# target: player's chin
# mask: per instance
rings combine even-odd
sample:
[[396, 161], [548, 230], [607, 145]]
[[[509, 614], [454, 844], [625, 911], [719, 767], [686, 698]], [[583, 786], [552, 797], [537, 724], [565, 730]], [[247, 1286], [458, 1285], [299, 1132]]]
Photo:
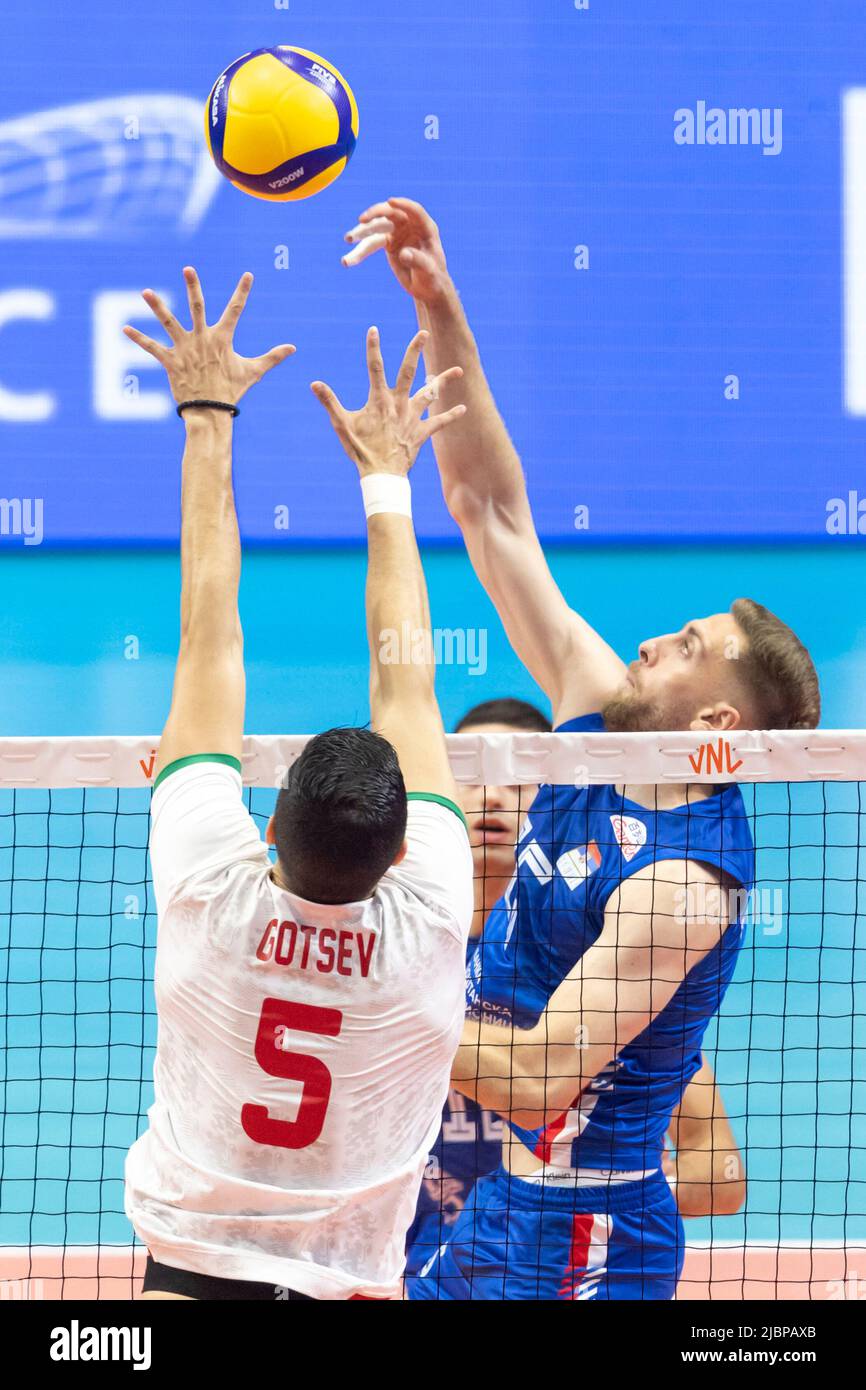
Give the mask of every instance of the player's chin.
[[649, 698], [628, 685], [623, 687], [622, 692], [608, 701], [601, 711], [606, 730], [610, 732], [644, 732], [668, 727], [663, 721], [659, 723], [660, 715], [658, 706]]
[[473, 844], [472, 851], [476, 877], [509, 877], [514, 871], [514, 843], [493, 843], [483, 840]]

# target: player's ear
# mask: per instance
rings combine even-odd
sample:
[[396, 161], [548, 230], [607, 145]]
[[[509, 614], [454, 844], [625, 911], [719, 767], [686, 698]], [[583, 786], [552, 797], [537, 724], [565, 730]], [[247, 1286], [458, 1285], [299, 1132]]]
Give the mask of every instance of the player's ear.
[[395, 866], [401, 863], [405, 857], [408, 851], [408, 843], [405, 838], [397, 854], [392, 862], [392, 866]]
[[275, 845], [275, 819], [273, 814], [268, 821], [265, 833], [265, 841], [268, 845], [273, 846]]
[[739, 711], [727, 702], [720, 702], [714, 705], [703, 708], [689, 726], [691, 730], [700, 732], [717, 733], [729, 731], [741, 726], [742, 722]]

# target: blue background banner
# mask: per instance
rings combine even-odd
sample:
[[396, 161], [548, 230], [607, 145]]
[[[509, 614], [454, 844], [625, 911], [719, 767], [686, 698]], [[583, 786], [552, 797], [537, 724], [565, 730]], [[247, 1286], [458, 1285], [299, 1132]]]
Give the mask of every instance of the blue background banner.
[[[351, 272], [341, 268], [342, 235], [368, 203], [396, 192], [424, 200], [436, 218], [502, 410], [522, 454], [541, 535], [564, 542], [712, 537], [834, 539], [866, 529], [861, 320], [856, 232], [859, 194], [860, 107], [844, 96], [866, 82], [866, 11], [854, 0], [709, 6], [677, 0], [625, 0], [578, 9], [568, 0], [439, 0], [435, 8], [386, 0], [290, 0], [289, 6], [204, 3], [131, 7], [104, 0], [20, 7], [3, 20], [8, 65], [0, 99], [0, 434], [6, 499], [40, 502], [43, 544], [176, 543], [181, 435], [159, 370], [119, 334], [127, 318], [148, 322], [137, 292], [150, 284], [182, 303], [181, 266], [198, 266], [214, 312], [245, 268], [258, 278], [238, 341], [251, 354], [289, 338], [300, 351], [248, 400], [237, 434], [237, 490], [245, 540], [278, 545], [361, 540], [363, 519], [353, 475], [307, 386], [321, 376], [352, 404], [364, 391], [363, 330], [378, 322], [392, 368], [415, 325], [411, 305], [380, 258]], [[243, 51], [285, 41], [319, 52], [344, 72], [360, 102], [360, 143], [338, 184], [308, 202], [270, 205], [238, 192], [215, 174], [203, 150], [202, 107], [217, 73]], [[455, 539], [429, 456], [416, 470], [416, 517], [424, 540]], [[0, 517], [3, 547], [24, 542], [13, 511]]]

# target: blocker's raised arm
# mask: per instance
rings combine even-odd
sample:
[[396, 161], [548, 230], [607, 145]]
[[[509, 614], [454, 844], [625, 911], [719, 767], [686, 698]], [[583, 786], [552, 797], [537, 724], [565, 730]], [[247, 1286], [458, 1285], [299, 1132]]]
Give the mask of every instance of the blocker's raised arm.
[[367, 339], [367, 358], [370, 386], [368, 402], [360, 411], [347, 412], [324, 382], [313, 383], [313, 391], [327, 410], [345, 450], [359, 468], [368, 522], [367, 626], [370, 651], [370, 701], [373, 726], [397, 751], [407, 789], [454, 797], [455, 791], [447, 756], [442, 722], [434, 691], [435, 663], [427, 590], [412, 521], [408, 475], [423, 442], [461, 417], [466, 407], [460, 404], [425, 421], [423, 417], [444, 385], [461, 377], [460, 368], [449, 368], [412, 396], [412, 388], [426, 334], [418, 333], [408, 348], [393, 389], [388, 386], [376, 328], [370, 328]]
[[181, 550], [182, 583], [180, 644], [171, 707], [160, 745], [156, 774], [178, 759], [202, 753], [241, 757], [245, 695], [242, 634], [237, 602], [241, 555], [232, 479], [232, 409], [255, 381], [295, 351], [291, 345], [281, 345], [257, 358], [243, 358], [234, 349], [233, 336], [252, 284], [252, 275], [244, 274], [218, 322], [208, 326], [202, 290], [195, 270], [188, 266], [184, 271], [192, 322], [192, 330], [185, 330], [157, 293], [146, 289], [142, 295], [172, 341], [169, 348], [128, 325], [123, 332], [165, 367], [176, 403], [185, 405], [186, 448], [183, 455]]

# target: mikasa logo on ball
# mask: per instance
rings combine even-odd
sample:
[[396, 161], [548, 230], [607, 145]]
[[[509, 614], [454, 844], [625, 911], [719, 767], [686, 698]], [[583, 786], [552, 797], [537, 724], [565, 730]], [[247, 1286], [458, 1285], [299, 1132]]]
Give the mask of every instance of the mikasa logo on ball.
[[212, 125], [216, 125], [218, 121], [218, 106], [220, 93], [226, 82], [226, 77], [224, 73], [218, 81], [214, 90], [211, 109], [211, 119]]
[[304, 168], [302, 167], [297, 170], [285, 176], [279, 180], [269, 183], [269, 187], [276, 189], [284, 186], [295, 181], [304, 175]]

